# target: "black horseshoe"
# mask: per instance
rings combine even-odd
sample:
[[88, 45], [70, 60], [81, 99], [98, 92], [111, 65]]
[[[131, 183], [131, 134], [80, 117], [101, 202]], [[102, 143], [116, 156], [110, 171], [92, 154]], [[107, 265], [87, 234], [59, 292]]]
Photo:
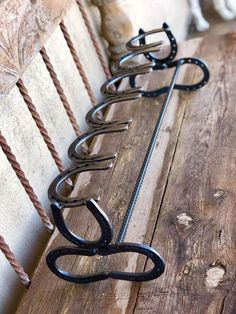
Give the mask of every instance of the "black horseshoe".
[[[136, 281], [147, 281], [155, 279], [162, 275], [165, 269], [165, 265], [164, 261], [157, 251], [150, 247], [142, 244], [130, 243], [123, 243], [119, 244], [109, 245], [105, 247], [97, 249], [86, 249], [75, 247], [60, 247], [52, 251], [48, 254], [46, 258], [47, 264], [51, 271], [56, 275], [61, 278], [70, 282], [82, 284], [85, 283], [90, 283], [103, 280], [110, 278], [118, 280]], [[115, 254], [122, 253], [123, 252], [133, 252], [141, 254], [152, 260], [154, 267], [150, 270], [142, 273], [120, 272], [114, 271], [97, 273], [89, 275], [74, 275], [59, 268], [56, 262], [59, 257], [64, 256], [70, 255], [81, 256], [93, 256], [97, 254], [101, 256], [107, 256]]]
[[140, 71], [140, 70], [152, 68], [155, 66], [155, 62], [154, 61], [150, 61], [143, 64], [139, 64], [135, 63], [132, 65], [130, 62], [126, 68], [123, 64], [128, 61], [130, 61], [136, 56], [145, 54], [147, 52], [156, 52], [161, 50], [155, 47], [149, 49], [140, 47], [139, 51], [129, 53], [121, 57], [119, 61], [115, 64], [113, 68], [113, 72], [117, 74], [121, 73], [125, 73], [130, 72], [130, 70]]
[[89, 162], [98, 162], [113, 159], [115, 159], [117, 155], [116, 153], [108, 153], [101, 155], [96, 154], [94, 155], [87, 155], [82, 152], [83, 151], [79, 149], [83, 143], [98, 135], [109, 133], [113, 133], [126, 131], [128, 129], [128, 125], [118, 124], [116, 125], [107, 125], [98, 127], [90, 130], [85, 133], [76, 139], [70, 146], [68, 150], [68, 155], [70, 159], [76, 162], [80, 162], [80, 163], [84, 162], [88, 163]]
[[[174, 36], [170, 30], [168, 24], [164, 23], [163, 26], [163, 30], [166, 34], [169, 40], [170, 44], [170, 51], [168, 56], [163, 58], [158, 58], [153, 55], [151, 51], [144, 53], [145, 57], [150, 61], [154, 61], [155, 63], [153, 70], [162, 69], [166, 67], [166, 63], [173, 61], [177, 54], [178, 50], [178, 48], [176, 40]], [[139, 32], [140, 35], [142, 35], [144, 36], [139, 39], [140, 45], [142, 47], [146, 45], [146, 38], [145, 40], [146, 35], [148, 32], [143, 31], [145, 30], [140, 29]]]
[[[98, 248], [102, 246], [107, 245], [112, 241], [113, 235], [112, 227], [110, 223], [109, 219], [105, 213], [97, 203], [94, 199], [88, 199], [85, 204], [87, 208], [92, 214], [98, 223], [100, 227], [101, 231], [101, 237], [97, 240], [91, 241], [81, 237], [73, 233], [67, 226], [63, 216], [62, 212], [65, 207], [61, 206], [57, 202], [51, 204], [51, 208], [55, 223], [57, 227], [60, 232], [66, 239], [72, 243], [81, 247], [92, 248]], [[75, 206], [69, 206], [72, 207], [77, 207]]]
[[141, 87], [134, 87], [127, 89], [121, 90], [117, 90], [115, 87], [116, 84], [121, 81], [125, 78], [129, 78], [133, 76], [146, 74], [151, 72], [153, 68], [149, 67], [138, 71], [129, 69], [131, 70], [130, 71], [113, 76], [110, 80], [108, 80], [102, 85], [101, 89], [101, 93], [103, 96], [108, 98], [125, 94], [134, 94], [139, 93], [143, 90], [142, 89]]
[[[203, 75], [202, 79], [198, 82], [190, 85], [182, 84], [175, 84], [174, 89], [178, 90], [189, 91], [194, 91], [204, 86], [208, 83], [210, 76], [209, 70], [207, 64], [203, 61], [201, 59], [195, 58], [182, 58], [167, 64], [167, 67], [170, 68], [176, 67], [179, 63], [181, 66], [185, 64], [191, 64], [195, 65], [199, 67], [203, 73]], [[145, 97], [157, 97], [167, 92], [169, 87], [165, 86], [156, 90], [150, 91], [142, 91], [142, 96]], [[135, 76], [131, 77], [129, 81], [131, 87], [135, 87]]]
[[[164, 31], [164, 28], [158, 28], [160, 29], [155, 29], [150, 31], [144, 32], [141, 28], [139, 31], [139, 35], [138, 35], [134, 37], [126, 43], [126, 46], [127, 50], [134, 52], [137, 52], [144, 48], [147, 50], [158, 49], [158, 47], [162, 46], [163, 42], [164, 41], [153, 42], [155, 43], [146, 44], [144, 37], [149, 35], [159, 33]], [[139, 45], [135, 45], [134, 43], [138, 41], [139, 43]], [[141, 43], [140, 41], [141, 39]]]
[[[170, 30], [168, 24], [164, 23], [162, 28], [149, 31], [146, 32], [142, 29], [139, 30], [139, 35], [138, 35], [129, 41], [126, 46], [128, 50], [134, 51], [138, 51], [139, 49], [146, 48], [147, 52], [144, 52], [145, 57], [150, 61], [154, 61], [155, 63], [154, 70], [158, 69], [162, 69], [165, 68], [165, 63], [172, 61], [176, 57], [178, 49], [176, 40], [174, 36]], [[155, 42], [157, 43], [146, 44], [146, 36], [157, 33], [162, 33], [160, 32], [165, 32], [169, 40], [170, 44], [170, 51], [167, 57], [162, 58], [158, 58], [153, 55], [151, 50], [153, 47], [157, 47], [161, 45], [163, 41]], [[135, 46], [134, 43], [139, 40], [139, 46]]]
[[109, 98], [101, 102], [89, 110], [85, 118], [88, 125], [92, 127], [105, 126], [113, 125], [117, 125], [121, 124], [128, 125], [132, 122], [132, 118], [129, 118], [125, 120], [118, 120], [102, 121], [96, 117], [98, 112], [101, 110], [110, 106], [113, 104], [119, 103], [121, 102], [133, 100], [141, 97], [141, 93], [140, 92], [136, 92], [136, 93], [114, 97]]
[[50, 185], [48, 191], [48, 196], [49, 200], [53, 203], [57, 202], [60, 206], [67, 207], [72, 207], [85, 205], [87, 200], [91, 198], [97, 200], [100, 198], [96, 195], [91, 195], [80, 199], [76, 197], [66, 197], [62, 195], [61, 195], [59, 190], [62, 184], [63, 185], [66, 181], [66, 180], [79, 173], [89, 171], [106, 170], [110, 169], [113, 165], [111, 162], [107, 161], [102, 161], [104, 162], [96, 163], [86, 163], [78, 164], [75, 166], [63, 172], [54, 179]]

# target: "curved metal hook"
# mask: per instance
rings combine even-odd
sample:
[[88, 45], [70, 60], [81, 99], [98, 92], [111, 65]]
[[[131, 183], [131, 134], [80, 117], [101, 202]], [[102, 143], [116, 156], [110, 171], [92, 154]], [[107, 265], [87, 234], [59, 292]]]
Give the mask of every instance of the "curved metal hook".
[[[113, 72], [115, 72], [117, 74], [122, 73], [126, 73], [131, 71], [129, 70], [133, 70], [137, 71], [145, 69], [153, 68], [155, 66], [155, 62], [153, 61], [147, 62], [143, 64], [137, 64], [137, 62], [132, 61], [132, 59], [140, 55], [142, 55], [146, 53], [147, 52], [157, 52], [161, 50], [155, 47], [147, 49], [147, 48], [140, 47], [140, 50], [136, 52], [132, 52], [125, 55], [121, 57], [119, 61], [113, 66]], [[123, 65], [126, 63], [129, 62], [126, 67]]]
[[70, 159], [76, 162], [81, 162], [81, 163], [85, 162], [87, 163], [91, 162], [93, 163], [107, 160], [111, 159], [115, 159], [117, 155], [116, 153], [112, 153], [110, 152], [105, 154], [99, 155], [98, 154], [92, 155], [87, 155], [83, 153], [81, 149], [79, 149], [83, 143], [98, 135], [109, 133], [113, 133], [126, 131], [128, 129], [128, 125], [118, 124], [114, 125], [107, 125], [98, 127], [90, 130], [85, 133], [76, 139], [70, 146], [68, 150], [68, 154]]
[[[58, 229], [63, 236], [69, 241], [74, 244], [82, 247], [91, 248], [98, 248], [109, 244], [113, 238], [113, 234], [112, 227], [110, 223], [109, 219], [105, 213], [97, 203], [94, 199], [87, 199], [85, 205], [92, 214], [98, 223], [100, 227], [101, 231], [101, 237], [97, 240], [91, 241], [81, 237], [73, 233], [67, 226], [62, 212], [65, 207], [60, 205], [55, 202], [51, 204], [51, 208], [55, 223]], [[77, 207], [75, 204], [69, 207]]]
[[[152, 68], [146, 68], [138, 71], [134, 70], [130, 70], [129, 72], [121, 73], [114, 76], [109, 80], [108, 80], [103, 84], [101, 88], [101, 92], [103, 96], [108, 97], [116, 96], [126, 94], [133, 94], [139, 92], [139, 94], [142, 90], [142, 87], [136, 87], [122, 90], [118, 90], [114, 89], [115, 84], [125, 78], [128, 78], [134, 76], [146, 74], [152, 72]], [[113, 85], [113, 89], [112, 87]]]
[[104, 126], [121, 124], [128, 125], [132, 122], [132, 118], [129, 118], [125, 120], [120, 120], [102, 121], [96, 117], [98, 112], [101, 110], [110, 106], [113, 104], [115, 104], [126, 101], [134, 100], [141, 97], [141, 93], [139, 92], [135, 92], [137, 93], [118, 95], [120, 96], [108, 98], [98, 104], [90, 109], [87, 114], [85, 118], [88, 125], [92, 127]]
[[[162, 46], [163, 42], [164, 41], [153, 42], [155, 43], [146, 44], [146, 42], [142, 42], [140, 46], [140, 40], [141, 40], [147, 36], [150, 35], [162, 32], [166, 30], [162, 27], [163, 28], [154, 29], [150, 31], [144, 32], [143, 30], [141, 31], [142, 33], [134, 37], [126, 43], [126, 46], [127, 50], [134, 52], [136, 52], [141, 51], [139, 50], [143, 48], [147, 49], [151, 49], [156, 48]], [[138, 41], [139, 43], [139, 45], [135, 45], [134, 43]]]
[[[52, 251], [48, 254], [46, 258], [47, 264], [51, 271], [59, 277], [63, 279], [71, 282], [83, 284], [84, 283], [89, 283], [104, 280], [110, 278], [119, 280], [136, 281], [147, 281], [155, 279], [162, 275], [164, 271], [165, 267], [164, 261], [157, 251], [150, 247], [142, 244], [130, 243], [123, 243], [119, 244], [109, 245], [105, 247], [97, 249], [84, 249], [76, 247], [60, 247]], [[107, 256], [116, 254], [125, 252], [133, 252], [141, 254], [152, 260], [154, 266], [151, 270], [141, 273], [137, 273], [114, 271], [97, 273], [88, 275], [74, 275], [59, 268], [56, 262], [59, 257], [64, 256], [70, 255], [81, 256], [94, 256], [97, 254], [101, 256]]]
[[52, 182], [49, 187], [48, 192], [48, 196], [49, 200], [53, 203], [57, 202], [60, 206], [68, 207], [72, 207], [85, 205], [87, 200], [91, 198], [97, 200], [100, 198], [96, 195], [91, 195], [80, 199], [76, 197], [67, 197], [60, 194], [60, 190], [61, 186], [65, 183], [68, 178], [70, 178], [79, 173], [90, 171], [105, 170], [106, 170], [110, 169], [113, 165], [112, 163], [107, 161], [102, 161], [104, 162], [96, 163], [88, 163], [78, 164], [75, 166], [63, 172], [56, 177]]

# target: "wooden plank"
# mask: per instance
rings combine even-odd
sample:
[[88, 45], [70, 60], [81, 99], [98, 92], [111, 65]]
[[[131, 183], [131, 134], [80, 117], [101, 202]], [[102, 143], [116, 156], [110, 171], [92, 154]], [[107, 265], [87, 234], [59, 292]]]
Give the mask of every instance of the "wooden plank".
[[[93, 174], [88, 173], [83, 176], [82, 185], [79, 192], [73, 191], [80, 195], [99, 191], [102, 197], [101, 204], [111, 219], [116, 235], [120, 226], [132, 192], [145, 151], [162, 103], [163, 99], [144, 99], [124, 105], [120, 108], [115, 109], [113, 116], [126, 117], [132, 116], [134, 120], [130, 130], [123, 135], [107, 135], [103, 138], [101, 151], [119, 151], [119, 156], [113, 171]], [[103, 313], [122, 313], [134, 306], [135, 296], [139, 284], [135, 283], [109, 280], [88, 285], [73, 285], [57, 278], [50, 272], [45, 264], [45, 254], [38, 267], [30, 287], [19, 306], [18, 313], [37, 313], [41, 312], [54, 313], [94, 313], [98, 310]], [[186, 101], [185, 96], [180, 98], [177, 91], [171, 101], [158, 144], [155, 150], [148, 173], [145, 180], [137, 206], [126, 237], [126, 241], [132, 241], [150, 243], [157, 216], [174, 152], [179, 130], [185, 109]], [[134, 255], [130, 256], [126, 254], [118, 258], [100, 260], [96, 259], [80, 258], [63, 261], [62, 265], [76, 272], [96, 271], [102, 268], [112, 269], [116, 267], [120, 269], [143, 269], [145, 261]], [[97, 237], [98, 228], [85, 209], [81, 208], [78, 210], [72, 210], [66, 213], [68, 222], [73, 229], [89, 238]], [[170, 72], [165, 72], [163, 77], [159, 72], [153, 73], [150, 80], [143, 78], [142, 84], [149, 89], [170, 82]], [[179, 53], [183, 54], [184, 50], [188, 47], [187, 55], [193, 55], [203, 40], [199, 39], [182, 46]], [[70, 244], [61, 237], [56, 231], [48, 246], [47, 251], [58, 246]], [[183, 70], [179, 81], [193, 81], [195, 74], [194, 70], [187, 73]]]
[[235, 121], [236, 117], [235, 104], [236, 99], [235, 84], [235, 75], [236, 67], [234, 59], [236, 54], [235, 33], [228, 36], [208, 38], [202, 43], [201, 54], [209, 62], [212, 73], [212, 81], [206, 88], [190, 98], [182, 128], [163, 203], [152, 243], [153, 247], [158, 246], [167, 263], [167, 268], [164, 276], [155, 281], [141, 284], [135, 307], [134, 313], [225, 313], [235, 313], [236, 307], [236, 289], [235, 282], [236, 249], [235, 226], [236, 222], [235, 209], [236, 204], [235, 199], [236, 192], [235, 181], [236, 173], [235, 162], [236, 132]]
[[24, 70], [30, 63], [32, 59], [45, 43], [72, 4], [73, 0], [7, 0], [0, 3], [0, 86], [0, 99], [7, 95], [11, 89], [13, 87]]

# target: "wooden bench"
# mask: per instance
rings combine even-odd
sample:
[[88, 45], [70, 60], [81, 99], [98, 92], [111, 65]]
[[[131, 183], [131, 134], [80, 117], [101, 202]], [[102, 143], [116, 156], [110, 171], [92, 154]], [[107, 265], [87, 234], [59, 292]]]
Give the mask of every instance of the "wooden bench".
[[[132, 35], [132, 26], [141, 25], [148, 29], [158, 26], [173, 5], [171, 0], [167, 0], [160, 9], [159, 3], [150, 1], [149, 5], [143, 2], [137, 4], [132, 2], [122, 4], [122, 1], [112, 0], [4, 0], [0, 2], [0, 113], [1, 117], [0, 138], [1, 187], [0, 192], [1, 203], [0, 210], [0, 313], [13, 313], [25, 289], [23, 285], [29, 286], [32, 275], [54, 227], [47, 195], [48, 186], [55, 176], [72, 165], [67, 153], [69, 144], [86, 129], [84, 117], [86, 112], [101, 99], [100, 86], [110, 75], [108, 64], [108, 57], [111, 63], [125, 52], [125, 43]], [[177, 6], [182, 8], [168, 18], [178, 39], [186, 38], [189, 10], [186, 0], [180, 0]], [[152, 15], [158, 8], [158, 16]]]
[[[46, 253], [55, 247], [69, 244], [59, 233], [55, 231], [37, 268], [30, 287], [26, 292], [19, 306], [17, 313], [159, 313], [233, 313], [236, 307], [235, 276], [235, 233], [234, 228], [236, 221], [234, 213], [236, 188], [234, 183], [236, 175], [235, 158], [235, 140], [236, 130], [234, 126], [236, 115], [234, 105], [236, 97], [235, 91], [236, 55], [235, 33], [223, 36], [187, 41], [180, 45], [179, 56], [197, 56], [207, 61], [211, 72], [211, 79], [207, 86], [193, 93], [175, 92], [169, 105], [160, 136], [151, 160], [126, 236], [126, 242], [138, 242], [150, 245], [159, 251], [166, 261], [166, 272], [159, 278], [153, 281], [142, 283], [133, 283], [124, 281], [108, 280], [86, 285], [77, 285], [63, 281], [50, 272], [45, 261]], [[95, 150], [104, 152], [117, 150], [119, 156], [114, 167], [111, 171], [82, 174], [78, 179], [73, 195], [83, 195], [93, 193], [101, 195], [101, 207], [105, 209], [117, 234], [131, 195], [147, 145], [163, 100], [163, 96], [156, 99], [141, 98], [122, 108], [116, 108], [109, 114], [115, 117], [133, 117], [132, 127], [124, 134], [105, 135], [101, 142], [95, 143]], [[100, 258], [82, 258], [68, 257], [61, 262], [63, 267], [69, 271], [84, 273], [108, 270], [142, 271], [150, 266], [145, 259], [135, 255], [123, 254], [118, 257]], [[72, 229], [88, 238], [96, 238], [99, 228], [86, 209], [80, 208], [66, 211], [66, 219]], [[170, 83], [171, 72], [156, 72], [141, 78], [141, 83], [147, 90]], [[195, 82], [200, 74], [184, 65], [178, 82]]]

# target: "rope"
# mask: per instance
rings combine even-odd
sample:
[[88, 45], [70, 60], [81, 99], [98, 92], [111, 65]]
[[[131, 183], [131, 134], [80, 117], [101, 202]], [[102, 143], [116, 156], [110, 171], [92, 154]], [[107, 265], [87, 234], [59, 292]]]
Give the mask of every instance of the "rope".
[[109, 79], [111, 78], [111, 74], [109, 69], [103, 56], [97, 40], [92, 27], [84, 6], [82, 0], [76, 0], [80, 10], [86, 26], [89, 34], [92, 41], [97, 54], [107, 79]]
[[54, 229], [54, 227], [50, 221], [50, 220], [46, 212], [43, 208], [37, 196], [34, 191], [25, 175], [11, 150], [11, 149], [7, 143], [6, 140], [0, 132], [0, 145], [7, 158], [15, 172], [25, 190], [37, 211], [47, 229], [51, 230], [50, 231]]
[[91, 86], [89, 82], [85, 72], [81, 63], [78, 56], [71, 39], [66, 26], [65, 25], [63, 21], [60, 24], [61, 29], [68, 46], [77, 68], [79, 72], [83, 82], [91, 101], [93, 105], [96, 105], [96, 100], [91, 88]]
[[22, 283], [26, 286], [28, 287], [30, 283], [30, 281], [29, 276], [25, 273], [24, 269], [16, 259], [13, 253], [10, 249], [8, 245], [6, 243], [3, 237], [0, 234], [0, 249], [3, 253], [6, 258], [7, 259], [14, 270]]
[[17, 81], [17, 86], [34, 120], [46, 144], [58, 168], [60, 172], [66, 171], [65, 170], [65, 169], [60, 158], [52, 141], [35, 107], [30, 96], [29, 95], [27, 90], [22, 80], [20, 78], [18, 82]]
[[46, 66], [52, 80], [60, 98], [68, 116], [70, 121], [77, 136], [81, 136], [81, 132], [78, 124], [72, 111], [66, 96], [55, 71], [48, 55], [45, 48], [42, 48], [40, 52], [44, 62]]

